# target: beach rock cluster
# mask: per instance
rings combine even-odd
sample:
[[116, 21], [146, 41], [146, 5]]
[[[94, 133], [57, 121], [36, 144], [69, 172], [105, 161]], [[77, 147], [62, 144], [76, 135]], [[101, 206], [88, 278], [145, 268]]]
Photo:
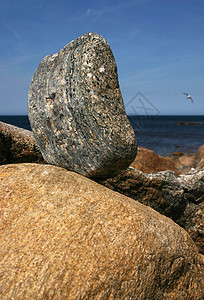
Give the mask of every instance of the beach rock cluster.
[[160, 299], [202, 299], [202, 259], [188, 234], [170, 219], [158, 213], [149, 207], [104, 187], [91, 180], [80, 175], [55, 166], [41, 164], [17, 164], [0, 166], [1, 201], [0, 240], [0, 256], [1, 260], [0, 277], [0, 299], [7, 299]]
[[177, 176], [181, 174], [185, 174], [194, 169], [199, 170], [204, 168], [204, 145], [200, 146], [195, 154], [186, 154], [179, 152], [175, 152], [173, 156], [163, 157], [157, 154], [152, 150], [141, 147], [138, 147], [137, 152], [137, 156], [130, 166], [141, 171], [144, 173], [157, 172], [169, 170], [174, 171]]
[[[69, 43], [57, 54], [47, 56], [42, 60], [33, 77], [28, 96], [28, 109], [32, 132], [0, 122], [0, 266], [0, 299], [152, 299], [164, 300], [173, 299], [203, 299], [204, 255], [204, 146], [200, 147], [195, 156], [170, 158], [163, 158], [151, 150], [139, 147], [136, 160], [136, 142], [134, 132], [127, 118], [119, 86], [115, 61], [109, 45], [104, 38], [97, 34], [89, 33]], [[192, 172], [180, 175], [187, 170]]]
[[88, 33], [71, 42], [56, 54], [47, 56], [42, 60], [33, 77], [28, 94], [28, 114], [32, 130], [44, 158], [47, 163], [59, 166], [76, 172], [88, 177], [108, 177], [116, 175], [122, 170], [126, 169], [134, 159], [136, 155], [136, 141], [134, 132], [126, 115], [123, 101], [118, 82], [117, 67], [110, 47], [106, 40], [100, 35], [93, 33]]
[[176, 177], [174, 172], [170, 171], [166, 171], [162, 172], [145, 174], [131, 167], [114, 178], [109, 179], [105, 181], [100, 181], [100, 183], [115, 191], [123, 194], [151, 207], [164, 215], [171, 218], [175, 222], [181, 226], [187, 231], [194, 241], [201, 253], [204, 254], [204, 169], [197, 171], [193, 171], [190, 173]]
[[138, 147], [137, 152], [137, 156], [131, 165], [132, 167], [141, 171], [144, 173], [157, 172], [169, 170], [172, 170], [178, 176], [181, 172], [178, 167], [178, 164], [173, 160], [169, 157], [163, 157], [157, 154], [152, 150], [146, 148], [140, 147]]
[[6, 123], [0, 122], [0, 164], [20, 163], [27, 162], [32, 162], [41, 163], [44, 161], [37, 143], [31, 131], [20, 128]]
[[[148, 175], [140, 172], [133, 168], [130, 168], [109, 180], [100, 180], [100, 183], [112, 189], [150, 206], [161, 213], [169, 217], [185, 229], [189, 233], [196, 244], [200, 252], [204, 254], [204, 231], [203, 227], [204, 203], [202, 195], [204, 191], [203, 184], [203, 168], [200, 172], [195, 172], [177, 177], [171, 172], [159, 173], [159, 178], [157, 173]], [[14, 126], [0, 122], [0, 127], [0, 152], [1, 164], [25, 162], [38, 162], [42, 163], [43, 159], [36, 142], [33, 136], [32, 132], [18, 128]], [[138, 149], [138, 155], [132, 165], [144, 172], [157, 171], [170, 167], [175, 171], [175, 165], [169, 164], [169, 158], [167, 164], [164, 158], [159, 156], [151, 150], [140, 147]], [[194, 165], [199, 169], [204, 160], [204, 146], [201, 146], [193, 157]], [[194, 184], [190, 188], [186, 188], [187, 182], [193, 178], [193, 183], [198, 182]]]

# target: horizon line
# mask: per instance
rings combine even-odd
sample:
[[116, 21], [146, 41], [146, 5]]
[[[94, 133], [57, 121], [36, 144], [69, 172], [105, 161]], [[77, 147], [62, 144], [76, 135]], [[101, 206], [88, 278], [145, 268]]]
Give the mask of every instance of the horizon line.
[[[149, 117], [154, 117], [169, 116], [204, 116], [204, 114], [164, 114], [154, 115], [148, 114], [150, 115], [144, 114], [139, 115], [129, 114], [125, 114], [129, 117], [134, 117], [132, 116], [137, 117], [135, 116], [140, 117], [140, 116]], [[0, 117], [5, 117], [20, 116], [28, 116], [28, 114], [3, 114], [1, 115], [0, 113]]]

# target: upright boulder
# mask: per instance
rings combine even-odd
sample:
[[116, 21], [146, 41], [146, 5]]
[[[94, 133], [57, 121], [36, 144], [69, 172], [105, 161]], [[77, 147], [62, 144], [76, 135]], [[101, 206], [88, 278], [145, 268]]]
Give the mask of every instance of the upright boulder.
[[122, 169], [126, 169], [136, 156], [136, 144], [135, 135], [126, 115], [124, 105], [119, 86], [115, 60], [109, 45], [103, 37], [94, 33], [88, 33], [67, 44], [59, 53], [47, 56], [42, 60], [33, 77], [28, 94], [28, 114], [32, 130], [41, 150], [43, 156], [46, 162], [72, 170], [88, 177], [109, 177], [118, 174]]
[[201, 259], [193, 242], [187, 233], [170, 219], [143, 205], [125, 196], [110, 190], [80, 175], [55, 166], [31, 164], [1, 165], [0, 170], [0, 200], [1, 216], [0, 225], [0, 299], [7, 299], [98, 299], [128, 299], [189, 300], [201, 299], [202, 288]]

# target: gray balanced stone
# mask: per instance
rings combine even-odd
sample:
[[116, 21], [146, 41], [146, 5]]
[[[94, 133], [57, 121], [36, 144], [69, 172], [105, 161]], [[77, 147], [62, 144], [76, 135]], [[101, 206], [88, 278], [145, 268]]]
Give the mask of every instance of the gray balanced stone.
[[71, 42], [67, 45], [57, 54], [46, 56], [41, 62], [33, 76], [28, 95], [28, 113], [30, 124], [43, 156], [47, 163], [59, 166], [79, 173], [88, 177], [110, 177], [119, 173], [122, 169], [126, 169], [136, 156], [136, 141], [134, 132], [126, 115], [124, 105], [119, 86], [115, 60], [109, 45], [103, 37], [94, 33], [88, 33]]

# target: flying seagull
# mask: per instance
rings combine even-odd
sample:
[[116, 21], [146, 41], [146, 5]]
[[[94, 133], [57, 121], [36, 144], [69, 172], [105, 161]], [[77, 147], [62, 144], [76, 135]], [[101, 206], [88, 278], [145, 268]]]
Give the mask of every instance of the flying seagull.
[[190, 94], [186, 93], [182, 93], [185, 94], [187, 97], [187, 99], [191, 100], [192, 104], [193, 102], [193, 100]]

